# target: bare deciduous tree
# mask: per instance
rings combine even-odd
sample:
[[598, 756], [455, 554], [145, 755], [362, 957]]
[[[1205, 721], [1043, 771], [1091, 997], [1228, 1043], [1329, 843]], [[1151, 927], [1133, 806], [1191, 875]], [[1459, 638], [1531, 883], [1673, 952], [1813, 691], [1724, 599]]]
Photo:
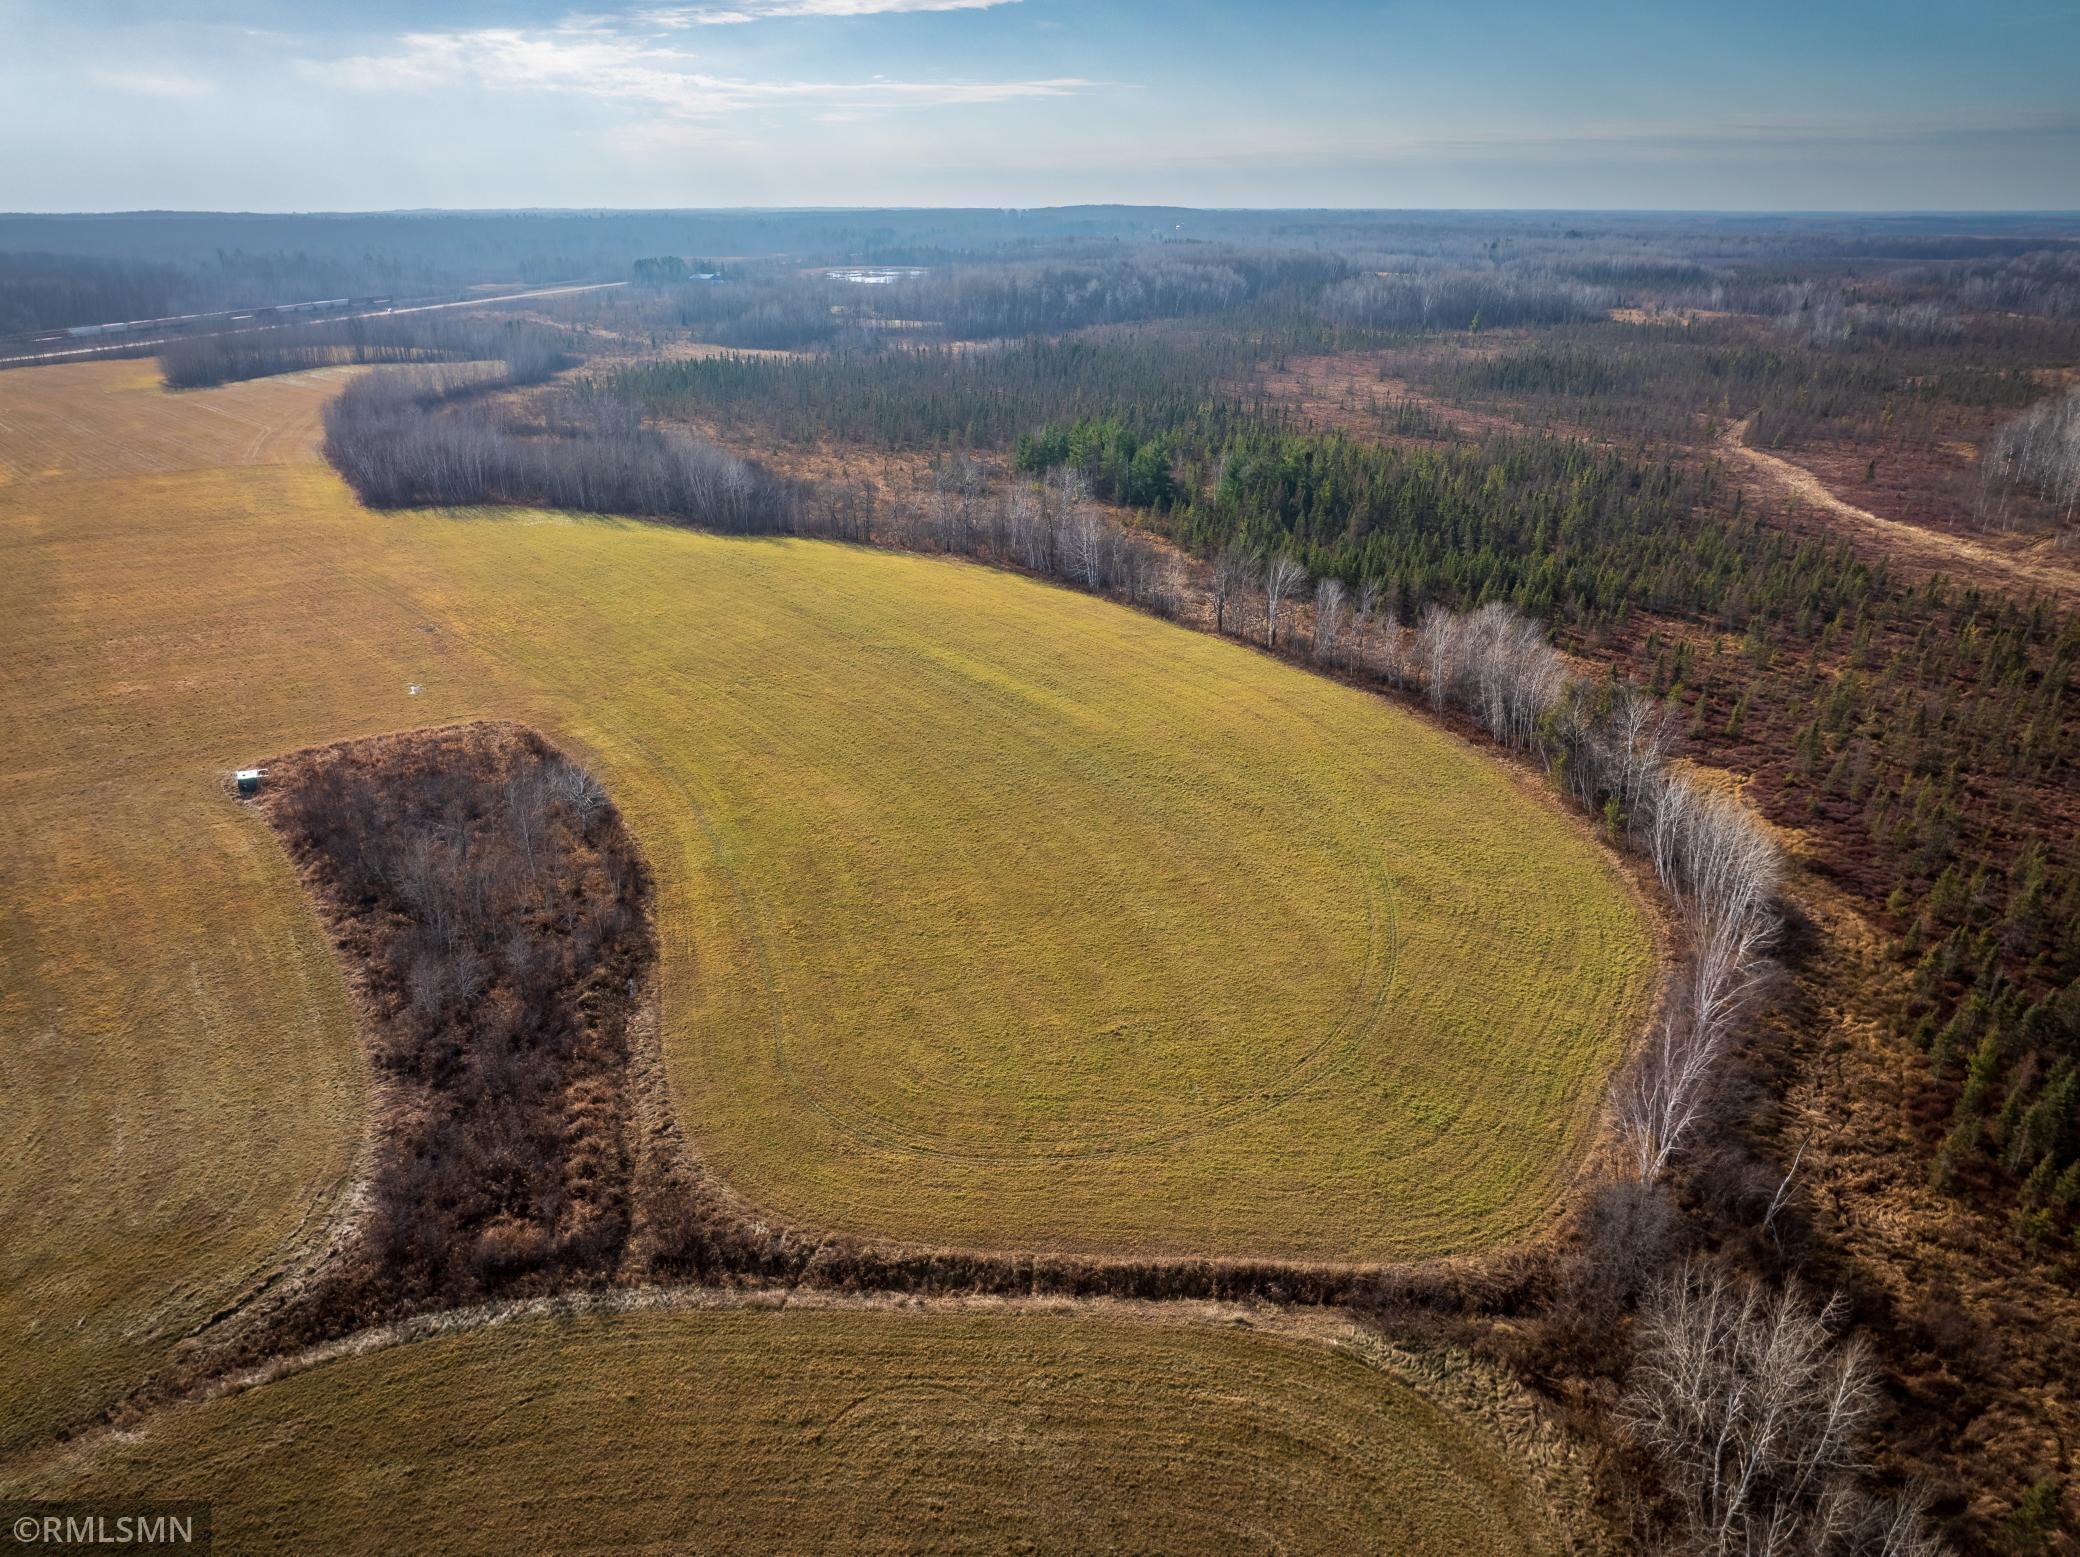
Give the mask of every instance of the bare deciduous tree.
[[1384, 613], [1380, 625], [1382, 671], [1387, 680], [1398, 689], [1405, 689], [1407, 681], [1408, 659], [1403, 638], [1403, 627], [1397, 611], [1391, 605]]
[[635, 978], [653, 959], [642, 861], [597, 784], [532, 732], [481, 724], [345, 744], [272, 763], [269, 816], [311, 878], [342, 945], [354, 945], [377, 1011], [370, 1036], [388, 1093], [367, 1187], [367, 1219], [317, 1267], [305, 1295], [276, 1317], [307, 1339], [361, 1325], [390, 1303], [470, 1302], [498, 1290], [536, 1290], [582, 1271], [601, 1277], [619, 1262], [630, 1228], [625, 1025]]
[[1461, 617], [1433, 603], [1415, 635], [1431, 703], [1465, 706], [1500, 742], [1544, 755], [1576, 802], [1591, 813], [1617, 807], [1633, 837], [1645, 832], [1658, 876], [1680, 909], [1687, 934], [1683, 963], [1659, 1016], [1614, 1094], [1616, 1125], [1641, 1182], [1658, 1180], [1704, 1118], [1738, 1026], [1768, 986], [1780, 856], [1764, 825], [1735, 798], [1699, 787], [1665, 766], [1671, 728], [1659, 705], [1630, 688], [1571, 681], [1539, 625], [1500, 603]]
[[1519, 750], [1531, 746], [1540, 719], [1559, 698], [1566, 677], [1557, 652], [1546, 642], [1542, 627], [1497, 601], [1460, 620], [1456, 636], [1459, 674], [1467, 680], [1472, 712], [1496, 739]]
[[1316, 588], [1313, 649], [1316, 660], [1329, 661], [1334, 659], [1342, 636], [1345, 607], [1345, 590], [1341, 580], [1329, 576], [1319, 581]]
[[1880, 1402], [1880, 1378], [1862, 1342], [1835, 1338], [1845, 1313], [1839, 1298], [1817, 1307], [1794, 1285], [1780, 1292], [1692, 1261], [1661, 1284], [1644, 1312], [1620, 1417], [1662, 1466], [1691, 1550], [1709, 1554], [1888, 1553], [1914, 1557], [1940, 1550], [1912, 1502], [1885, 1504], [1860, 1487], [1862, 1438]]
[[1736, 1024], [1766, 988], [1770, 969], [1766, 951], [1776, 926], [1772, 903], [1780, 870], [1779, 853], [1761, 823], [1734, 798], [1704, 790], [1678, 775], [1663, 772], [1652, 784], [1652, 840], [1657, 873], [1683, 913], [1688, 941], [1683, 969], [1662, 1014], [1618, 1095], [1619, 1127], [1642, 1179], [1659, 1177], [1703, 1116], [1720, 1061], [1735, 1039]]
[[1086, 504], [1078, 507], [1068, 516], [1066, 530], [1068, 553], [1072, 576], [1087, 589], [1101, 589], [1105, 577], [1107, 528], [1101, 517]]
[[604, 807], [607, 797], [603, 788], [589, 772], [576, 764], [559, 757], [550, 761], [544, 768], [544, 781], [551, 798], [569, 807], [581, 821], [588, 821]]
[[1231, 541], [1218, 555], [1213, 566], [1212, 586], [1216, 633], [1226, 633], [1228, 609], [1255, 578], [1258, 565], [1256, 554]]
[[397, 369], [351, 383], [324, 411], [325, 454], [362, 498], [373, 506], [497, 503], [536, 504], [579, 511], [652, 515], [732, 533], [773, 533], [797, 528], [802, 508], [796, 488], [680, 429], [647, 427], [633, 404], [580, 383], [541, 401], [538, 428], [525, 420], [526, 410], [478, 397], [485, 381], [460, 369]]
[[972, 455], [962, 452], [939, 462], [933, 472], [934, 488], [939, 504], [943, 549], [965, 555], [977, 550], [976, 514], [988, 487], [988, 473]]
[[1376, 623], [1380, 590], [1376, 579], [1366, 578], [1361, 582], [1352, 608], [1351, 625], [1352, 638], [1351, 659], [1361, 669], [1369, 668], [1369, 641]]
[[1459, 675], [1462, 619], [1444, 607], [1433, 604], [1426, 609], [1416, 632], [1416, 653], [1423, 665], [1427, 692], [1433, 708], [1441, 710], [1454, 693]]
[[1627, 819], [1628, 831], [1636, 835], [1646, 809], [1651, 786], [1662, 772], [1674, 734], [1673, 719], [1660, 702], [1628, 686], [1619, 693], [1610, 721], [1615, 772], [1612, 781]]
[[1305, 583], [1306, 572], [1291, 555], [1283, 552], [1272, 559], [1265, 571], [1264, 584], [1266, 609], [1267, 646], [1276, 648], [1279, 606]]
[[[2059, 510], [2060, 527], [2070, 530], [2080, 509], [2080, 390], [2069, 390], [2065, 395], [2038, 403], [2001, 428], [1987, 444], [1982, 461], [1981, 517], [2005, 528], [2011, 523], [2007, 497], [2015, 486], [2031, 488]], [[1998, 496], [1998, 506], [1988, 515], [1987, 501]]]
[[1012, 557], [1027, 568], [1045, 574], [1054, 571], [1056, 559], [1054, 529], [1037, 488], [1028, 482], [1018, 482], [1006, 493], [1004, 524]]

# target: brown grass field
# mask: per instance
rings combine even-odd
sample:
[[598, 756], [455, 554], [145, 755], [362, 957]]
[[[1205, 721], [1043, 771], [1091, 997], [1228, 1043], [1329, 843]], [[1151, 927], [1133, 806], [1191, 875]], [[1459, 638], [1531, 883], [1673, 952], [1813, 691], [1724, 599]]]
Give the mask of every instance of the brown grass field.
[[0, 1452], [92, 1415], [198, 1324], [272, 1273], [324, 1221], [356, 1167], [364, 1075], [341, 975], [277, 845], [225, 788], [226, 771], [266, 754], [413, 726], [497, 716], [537, 726], [603, 778], [656, 873], [664, 1055], [689, 1142], [753, 1206], [810, 1225], [910, 1241], [1111, 1253], [1374, 1259], [1490, 1248], [1543, 1227], [1589, 1141], [1605, 1074], [1646, 1006], [1654, 963], [1641, 907], [1586, 833], [1473, 747], [1372, 697], [1098, 600], [964, 564], [806, 542], [729, 540], [655, 526], [527, 514], [378, 514], [362, 510], [312, 451], [313, 418], [337, 371], [170, 396], [127, 361], [0, 375], [0, 606], [10, 623], [0, 670], [8, 727], [0, 1068], [16, 1148], [1, 1163]]
[[521, 1320], [335, 1359], [239, 1394], [170, 1409], [134, 1433], [99, 1438], [45, 1463], [27, 1484], [44, 1496], [147, 1495], [212, 1503], [217, 1549], [430, 1553], [641, 1550], [762, 1551], [1387, 1551], [1406, 1556], [1556, 1552], [1564, 1547], [1497, 1440], [1447, 1414], [1345, 1346], [1239, 1328], [1078, 1314], [868, 1309], [647, 1312], [563, 1320]]

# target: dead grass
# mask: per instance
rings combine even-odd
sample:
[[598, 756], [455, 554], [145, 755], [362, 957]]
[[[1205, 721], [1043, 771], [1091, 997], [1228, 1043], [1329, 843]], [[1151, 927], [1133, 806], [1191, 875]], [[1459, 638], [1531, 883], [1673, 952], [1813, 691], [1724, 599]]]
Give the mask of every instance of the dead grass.
[[1930, 1075], [1926, 1056], [1899, 1035], [1888, 1015], [1904, 1005], [1906, 974], [1884, 954], [1884, 940], [1840, 890], [1801, 872], [1793, 896], [1818, 931], [1809, 953], [1798, 959], [1773, 1038], [1787, 1085], [1781, 1114], [1768, 1132], [1783, 1163], [1803, 1146], [1799, 1185], [1834, 1257], [1814, 1278], [1861, 1294], [1861, 1320], [1875, 1328], [1900, 1383], [1894, 1413], [1875, 1439], [1880, 1470], [1893, 1478], [1925, 1482], [1963, 1505], [1973, 1539], [1989, 1542], [2021, 1495], [2040, 1477], [2061, 1473], [2069, 1512], [2074, 1506], [2071, 1453], [2080, 1436], [2080, 1301], [2066, 1273], [2034, 1256], [2011, 1236], [1998, 1213], [1977, 1204], [1970, 1186], [1956, 1197], [1929, 1188], [1926, 1163], [1949, 1118], [1949, 1097]]
[[1406, 366], [1401, 352], [1348, 352], [1292, 357], [1262, 370], [1248, 386], [1238, 386], [1298, 415], [1306, 427], [1339, 431], [1381, 442], [1396, 441], [1382, 436], [1381, 413], [1398, 401], [1407, 400], [1465, 436], [1477, 437], [1490, 430], [1515, 430], [1513, 425], [1498, 417], [1449, 404], [1418, 392], [1400, 370]]
[[1544, 418], [1520, 418], [1493, 409], [1456, 404], [1425, 391], [1414, 380], [1445, 362], [1493, 357], [1512, 341], [1491, 335], [1477, 344], [1346, 352], [1290, 358], [1261, 372], [1245, 390], [1295, 414], [1310, 429], [1341, 432], [1384, 445], [1423, 443], [1423, 438], [1392, 432], [1381, 418], [1398, 404], [1410, 407], [1463, 438], [1476, 440], [1493, 435], [1518, 436], [1541, 433], [1602, 443], [1601, 434]]
[[1562, 1551], [1563, 1535], [1521, 1484], [1506, 1445], [1443, 1411], [1371, 1360], [1361, 1340], [1025, 1307], [962, 1309], [835, 1306], [627, 1312], [516, 1320], [330, 1361], [253, 1390], [169, 1410], [135, 1433], [106, 1437], [40, 1467], [28, 1484], [41, 1496], [139, 1494], [209, 1500], [222, 1549], [441, 1552], [622, 1549], [944, 1551], [1010, 1546], [1043, 1550], [1381, 1550], [1414, 1555]]
[[320, 435], [319, 416], [323, 403], [337, 393], [349, 369], [324, 370], [285, 377], [278, 385], [249, 380], [188, 401], [163, 392], [156, 360], [137, 360], [21, 370], [0, 385], [0, 486], [32, 479], [80, 480], [286, 462], [308, 458]]
[[1686, 328], [1695, 322], [1724, 320], [1740, 317], [1727, 311], [1683, 306], [1664, 306], [1656, 304], [1648, 307], [1617, 307], [1609, 310], [1608, 317], [1614, 322], [1644, 326]]
[[1813, 438], [1781, 451], [1781, 459], [1813, 475], [1828, 491], [1885, 520], [1952, 535], [2025, 563], [2043, 556], [2056, 563], [2072, 562], [2074, 554], [2057, 551], [2058, 510], [2035, 494], [2017, 489], [1990, 499], [1996, 514], [2006, 511], [2000, 523], [1987, 524], [1978, 458], [1980, 446], [2002, 420], [1988, 415], [1976, 423], [1949, 429], [1961, 435], [1930, 442], [1903, 436], [1889, 442]]
[[2069, 602], [2080, 600], [2080, 566], [2063, 561], [2042, 545], [2026, 550], [2008, 548], [1941, 529], [1886, 518], [1840, 498], [1812, 471], [1779, 456], [1748, 446], [1745, 440], [1751, 418], [1730, 425], [1720, 439], [1719, 450], [1735, 467], [1753, 473], [1773, 496], [1791, 506], [1794, 523], [1801, 508], [1818, 515], [1824, 530], [1848, 530], [1848, 538], [1922, 574], [1934, 572], [1960, 576], [1997, 589], [2045, 592]]
[[[402, 703], [406, 671], [374, 655], [318, 681], [280, 674], [268, 651], [251, 652], [244, 623], [274, 616], [328, 571], [295, 547], [240, 559], [240, 529], [323, 485], [305, 446], [295, 466], [243, 463], [307, 440], [325, 384], [241, 385], [208, 410], [158, 390], [151, 363], [125, 362], [0, 374], [0, 459], [74, 474], [0, 485], [0, 606], [10, 623], [0, 675], [9, 738], [0, 794], [9, 848], [0, 871], [0, 1091], [9, 1101], [10, 1145], [0, 1177], [9, 1254], [0, 1273], [0, 1450], [98, 1409], [211, 1312], [267, 1278], [284, 1252], [320, 1228], [355, 1162], [363, 1087], [349, 1007], [322, 930], [261, 821], [228, 801], [227, 768], [258, 753], [245, 734], [269, 723], [323, 733], [352, 699]], [[186, 518], [200, 508], [226, 543], [204, 577], [170, 558], [187, 548]], [[312, 655], [328, 652], [340, 629], [314, 618], [297, 629]]]

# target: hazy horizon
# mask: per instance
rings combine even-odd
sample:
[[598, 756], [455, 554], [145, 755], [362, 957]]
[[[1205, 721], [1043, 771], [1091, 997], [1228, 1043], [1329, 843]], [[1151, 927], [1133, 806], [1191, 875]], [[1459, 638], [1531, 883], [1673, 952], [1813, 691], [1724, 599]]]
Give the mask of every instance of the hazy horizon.
[[141, 5], [131, 0], [16, 0], [0, 26], [0, 205], [13, 212], [227, 211], [265, 213], [527, 210], [1022, 209], [1084, 204], [1226, 209], [1882, 214], [2070, 211], [2080, 207], [2080, 8], [2036, 3], [1800, 6], [1772, 0], [1729, 22], [1618, 0], [1566, 9], [1504, 3], [1105, 5], [1089, 0], [703, 0], [587, 8], [538, 0], [375, 0], [348, 10], [267, 0]]
[[1029, 205], [952, 205], [891, 201], [866, 204], [760, 204], [691, 206], [523, 205], [517, 206], [265, 207], [0, 208], [0, 218], [250, 217], [573, 216], [716, 216], [906, 212], [965, 212], [1172, 211], [1209, 214], [1474, 216], [1715, 218], [1852, 219], [1857, 221], [1973, 219], [2080, 219], [2080, 207], [1986, 207], [1874, 208], [1543, 206], [1186, 205], [1170, 203], [1069, 200]]

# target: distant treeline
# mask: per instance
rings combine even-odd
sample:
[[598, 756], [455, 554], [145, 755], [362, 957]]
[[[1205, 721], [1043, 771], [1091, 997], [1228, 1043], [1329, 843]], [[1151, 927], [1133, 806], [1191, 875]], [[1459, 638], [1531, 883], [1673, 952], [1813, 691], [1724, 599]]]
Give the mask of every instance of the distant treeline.
[[1900, 339], [1884, 330], [1817, 341], [1801, 330], [1757, 338], [1756, 332], [1706, 322], [1692, 328], [1643, 331], [1607, 325], [1556, 329], [1492, 355], [1464, 356], [1423, 369], [1422, 387], [1456, 404], [1506, 410], [1515, 421], [1586, 431], [1613, 440], [1691, 443], [1731, 421], [1755, 415], [1750, 441], [1760, 448], [1785, 448], [1820, 437], [1860, 435], [1880, 427], [1901, 435], [1945, 411], [2020, 408], [2045, 392], [2037, 371], [2080, 349], [2080, 335], [2064, 328], [2034, 329], [2026, 336], [1975, 327], [1968, 351]]
[[637, 259], [632, 266], [631, 277], [636, 284], [646, 286], [669, 286], [691, 281], [715, 280], [720, 274], [720, 267], [713, 262], [704, 259], [675, 256], [651, 256]]
[[[1116, 206], [1023, 210], [387, 213], [296, 215], [177, 213], [0, 216], [0, 333], [348, 295], [428, 295], [476, 283], [626, 278], [639, 260], [688, 255], [778, 255], [786, 266], [885, 264], [929, 267], [916, 288], [898, 284], [884, 301], [973, 339], [1197, 312], [1247, 297], [1321, 294], [1330, 316], [1380, 326], [1464, 329], [1478, 312], [1487, 327], [1576, 317], [1603, 297], [1781, 314], [1788, 269], [1822, 266], [1851, 304], [1941, 298], [1968, 308], [2073, 317], [2080, 313], [2080, 246], [2055, 219], [2023, 217], [1805, 218], [1496, 213], [1218, 211]], [[743, 335], [733, 345], [793, 344]]]
[[527, 321], [442, 313], [316, 322], [173, 340], [158, 352], [162, 373], [168, 388], [187, 389], [341, 364], [496, 361], [504, 363], [503, 381], [512, 385], [538, 384], [577, 361], [564, 332]]
[[626, 293], [572, 298], [555, 307], [559, 315], [603, 326], [620, 335], [661, 341], [681, 333], [716, 345], [765, 350], [852, 348], [884, 339], [1013, 340], [1111, 325], [1203, 316], [1257, 306], [1309, 310], [1323, 285], [1350, 273], [1345, 260], [1320, 254], [1144, 244], [1094, 258], [1027, 260], [1008, 256], [991, 264], [955, 263], [871, 284], [827, 274], [821, 268], [771, 263], [733, 266], [725, 280], [706, 279], [689, 264], [674, 274], [666, 261], [645, 261], [644, 286]]
[[[1824, 340], [1707, 321], [1687, 329], [1579, 322], [1555, 326], [1497, 352], [1443, 354], [1405, 369], [1425, 392], [1450, 404], [1496, 410], [1517, 423], [1621, 443], [1694, 444], [1752, 415], [1751, 443], [1782, 449], [1819, 439], [1875, 436], [1932, 444], [1957, 435], [1949, 426], [1958, 417], [2018, 411], [2048, 393], [2045, 376], [2080, 352], [2080, 330], [2064, 325], [1974, 322], [1967, 337], [1918, 342], [1879, 330]], [[1261, 371], [1293, 357], [1397, 339], [1289, 311], [1249, 308], [1196, 320], [958, 350], [941, 347], [880, 349], [855, 333], [855, 347], [788, 358], [729, 356], [642, 365], [621, 375], [620, 384], [658, 414], [701, 417], [805, 444], [824, 438], [902, 447], [1011, 448], [1019, 437], [1091, 418], [1112, 418], [1145, 439], [1218, 403], [1271, 414], [1249, 387]], [[1423, 437], [1451, 437], [1449, 422], [1404, 404], [1384, 431]], [[812, 307], [801, 316], [811, 332], [825, 327]]]
[[154, 262], [39, 253], [0, 253], [0, 336], [75, 325], [161, 317], [181, 311], [195, 296], [187, 278], [172, 266]]
[[1044, 425], [1109, 414], [1136, 428], [1155, 429], [1197, 414], [1225, 382], [1241, 382], [1271, 353], [1308, 344], [1305, 333], [1282, 332], [1280, 340], [1160, 327], [1116, 334], [960, 350], [941, 348], [843, 353], [801, 358], [727, 356], [643, 365], [620, 374], [616, 384], [657, 415], [707, 417], [722, 426], [752, 425], [784, 439], [809, 444], [822, 436], [902, 448], [961, 447], [1002, 448]]
[[522, 399], [467, 368], [391, 370], [353, 383], [325, 409], [325, 454], [365, 503], [382, 507], [516, 505], [651, 518], [725, 533], [803, 535], [959, 554], [1026, 570], [1175, 616], [1185, 600], [1180, 570], [1150, 537], [1123, 527], [1092, 504], [1089, 483], [1077, 472], [1056, 472], [1052, 481], [1022, 484], [1001, 504], [991, 499], [985, 471], [963, 455], [941, 462], [931, 500], [921, 505], [883, 505], [875, 489], [834, 484], [816, 489], [784, 481], [681, 430], [646, 425], [637, 404], [598, 384], [583, 382]]
[[1160, 248], [1145, 248], [1102, 264], [1039, 263], [957, 267], [899, 281], [886, 288], [885, 309], [895, 317], [934, 321], [956, 339], [1012, 339], [1117, 324], [1222, 312], [1280, 296], [1300, 301], [1350, 273], [1347, 262], [1318, 254]]
[[1378, 275], [1350, 279], [1328, 289], [1321, 298], [1322, 313], [1331, 322], [1349, 329], [1459, 330], [1553, 324], [1604, 316], [1620, 295], [1610, 288], [1545, 276], [1501, 273], [1451, 272], [1434, 274]]

